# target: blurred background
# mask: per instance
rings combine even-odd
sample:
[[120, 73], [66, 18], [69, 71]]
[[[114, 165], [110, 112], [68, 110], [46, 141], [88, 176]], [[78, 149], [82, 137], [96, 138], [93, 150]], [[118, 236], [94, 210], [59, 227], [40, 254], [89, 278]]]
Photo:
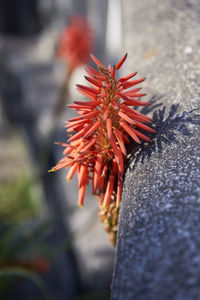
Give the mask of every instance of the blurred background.
[[[112, 280], [114, 249], [97, 216], [98, 202], [89, 189], [83, 210], [77, 207], [77, 199], [78, 191], [76, 178], [69, 183], [65, 181], [66, 172], [47, 173], [62, 157], [62, 148], [53, 143], [57, 141], [62, 142], [67, 141], [64, 122], [73, 115], [73, 111], [65, 107], [67, 103], [84, 99], [76, 90], [75, 83], [85, 83], [83, 74], [85, 75], [84, 64], [90, 62], [89, 51], [96, 55], [102, 62], [114, 64], [124, 53], [122, 31], [122, 9], [120, 0], [0, 0], [0, 164], [1, 168], [0, 175], [0, 299], [10, 300], [15, 299], [25, 300], [50, 299], [61, 300], [74, 299], [109, 299], [110, 288]], [[85, 51], [84, 44], [87, 44], [86, 58], [76, 64], [71, 64], [68, 54]], [[75, 30], [71, 26], [70, 33], [77, 29], [79, 33], [71, 33], [70, 40], [64, 41], [64, 47], [59, 46], [66, 37], [71, 22], [76, 25], [76, 20], [81, 20], [87, 24], [84, 30], [79, 25]], [[79, 38], [73, 42], [74, 36]], [[60, 55], [56, 55], [60, 49]]]

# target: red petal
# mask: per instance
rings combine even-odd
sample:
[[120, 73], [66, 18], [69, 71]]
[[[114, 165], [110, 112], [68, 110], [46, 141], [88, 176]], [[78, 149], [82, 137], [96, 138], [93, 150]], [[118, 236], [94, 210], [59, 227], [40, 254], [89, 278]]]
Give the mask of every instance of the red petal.
[[84, 136], [84, 138], [89, 137], [99, 126], [101, 122], [99, 121], [97, 121], [88, 131]]
[[93, 193], [96, 193], [96, 189], [97, 189], [101, 174], [102, 162], [102, 157], [101, 155], [97, 155], [97, 159], [95, 164], [93, 176]]
[[86, 176], [88, 168], [82, 165], [80, 167], [80, 171], [78, 175], [79, 187], [80, 188], [83, 184], [84, 186], [84, 184], [86, 180], [87, 176]]
[[109, 108], [107, 108], [104, 113], [103, 116], [103, 120], [106, 121], [109, 114], [109, 110], [110, 112]]
[[83, 85], [78, 84], [76, 85], [79, 91], [82, 90], [86, 91], [87, 92], [95, 94], [93, 95], [99, 94], [99, 90], [98, 92], [97, 90]]
[[155, 130], [148, 126], [136, 121], [135, 123], [136, 127], [142, 128], [143, 129], [149, 132], [155, 133]]
[[128, 101], [124, 101], [124, 104], [128, 106], [147, 106], [151, 104], [148, 102], [144, 102], [134, 99], [129, 99]]
[[122, 127], [133, 139], [134, 140], [138, 143], [141, 143], [137, 136], [136, 135], [132, 127], [129, 127], [125, 122], [121, 122], [120, 124]]
[[151, 142], [151, 139], [150, 139], [146, 136], [135, 129], [132, 129], [137, 136], [144, 140], [148, 142]]
[[83, 124], [87, 122], [87, 120], [79, 120], [81, 121], [68, 122], [67, 120], [65, 127], [66, 128], [68, 128], [80, 125], [81, 124]]
[[70, 137], [68, 141], [70, 142], [78, 139], [81, 137], [83, 137], [86, 132], [88, 131], [88, 127], [92, 127], [91, 126], [90, 124], [89, 126], [85, 127], [81, 130], [79, 131], [71, 137]]
[[88, 65], [86, 65], [86, 69], [87, 73], [91, 76], [98, 75], [100, 75], [99, 72], [90, 66]]
[[133, 125], [134, 123], [135, 125], [135, 121], [125, 114], [123, 112], [119, 111], [118, 114], [120, 117], [129, 123]]
[[123, 154], [126, 156], [126, 150], [122, 136], [120, 132], [116, 129], [115, 128], [114, 132], [120, 147]]
[[123, 82], [128, 80], [133, 77], [137, 74], [137, 72], [133, 72], [135, 73], [132, 73], [124, 77], [119, 79], [120, 82]]
[[97, 66], [102, 65], [104, 65], [92, 54], [90, 54], [90, 55], [92, 59], [97, 65]]
[[116, 68], [114, 64], [112, 71], [111, 69], [111, 76], [113, 80], [115, 80]]
[[123, 82], [122, 84], [123, 88], [125, 88], [126, 89], [138, 84], [144, 81], [146, 78], [140, 78], [140, 79], [132, 81]]
[[120, 68], [123, 64], [127, 57], [128, 53], [127, 52], [117, 64], [116, 66], [116, 70], [119, 70]]
[[81, 149], [81, 152], [84, 152], [90, 149], [96, 142], [96, 138], [93, 137], [84, 147], [84, 148]]
[[121, 151], [117, 146], [116, 141], [115, 143], [115, 138], [112, 136], [111, 135], [110, 143], [112, 147], [114, 154], [116, 160], [118, 164], [120, 170], [123, 172], [124, 168], [123, 160], [122, 156]]
[[100, 88], [102, 87], [102, 85], [101, 81], [99, 81], [95, 79], [85, 76], [84, 76], [86, 80], [93, 84], [94, 85]]
[[[138, 93], [140, 94], [132, 93], [128, 93], [127, 96], [131, 98], [133, 97], [137, 97], [135, 98], [146, 96], [146, 94], [144, 93]], [[126, 93], [125, 92], [125, 94], [126, 94]]]

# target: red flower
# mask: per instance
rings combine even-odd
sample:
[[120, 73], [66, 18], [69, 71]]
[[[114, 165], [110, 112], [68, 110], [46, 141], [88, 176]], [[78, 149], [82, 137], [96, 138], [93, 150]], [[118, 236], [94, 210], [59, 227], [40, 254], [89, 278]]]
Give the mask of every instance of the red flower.
[[91, 57], [98, 67], [98, 71], [89, 66], [85, 67], [89, 77], [85, 76], [86, 80], [90, 83], [91, 87], [81, 85], [77, 85], [78, 91], [90, 99], [87, 102], [76, 101], [71, 105], [67, 106], [77, 111], [78, 116], [66, 122], [67, 132], [71, 135], [67, 143], [58, 143], [65, 148], [64, 152], [64, 158], [51, 170], [53, 171], [68, 167], [70, 168], [67, 175], [67, 180], [70, 180], [77, 171], [78, 176], [79, 196], [79, 206], [83, 205], [85, 189], [91, 178], [92, 182], [93, 193], [99, 196], [100, 202], [100, 206], [104, 209], [108, 207], [111, 200], [115, 202], [116, 208], [120, 204], [124, 171], [124, 162], [126, 158], [126, 144], [130, 142], [130, 137], [138, 144], [143, 140], [149, 142], [152, 140], [138, 130], [142, 129], [148, 132], [155, 132], [155, 130], [145, 124], [151, 122], [150, 118], [131, 108], [133, 106], [144, 106], [150, 103], [137, 100], [146, 94], [140, 92], [141, 88], [135, 88], [136, 85], [144, 81], [144, 78], [129, 80], [137, 74], [132, 73], [120, 79], [116, 79], [116, 71], [120, 69], [127, 56], [127, 53], [115, 66], [106, 68], [95, 56], [91, 55]]
[[86, 20], [79, 16], [72, 17], [70, 25], [66, 27], [61, 35], [58, 47], [57, 56], [67, 61], [69, 68], [73, 70], [80, 65], [87, 63], [90, 54], [93, 47], [93, 40], [92, 31], [89, 26]]

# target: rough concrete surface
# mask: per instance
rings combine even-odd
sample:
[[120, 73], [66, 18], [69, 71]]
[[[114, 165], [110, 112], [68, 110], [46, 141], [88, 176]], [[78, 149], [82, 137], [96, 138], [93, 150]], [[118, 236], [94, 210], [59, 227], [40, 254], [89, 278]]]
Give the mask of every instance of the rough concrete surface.
[[148, 92], [148, 100], [152, 99], [152, 106], [142, 110], [153, 117], [153, 122], [157, 132], [153, 137], [153, 141], [150, 145], [144, 144], [138, 148], [132, 145], [125, 175], [123, 194], [120, 215], [119, 229], [111, 298], [115, 300], [128, 299], [156, 300], [169, 299], [200, 299], [200, 95], [200, 1], [167, 1], [155, 0], [137, 1], [125, 0], [123, 4], [125, 43], [125, 49], [129, 54], [126, 64], [127, 72], [139, 71], [139, 74], [147, 76], [144, 90]]

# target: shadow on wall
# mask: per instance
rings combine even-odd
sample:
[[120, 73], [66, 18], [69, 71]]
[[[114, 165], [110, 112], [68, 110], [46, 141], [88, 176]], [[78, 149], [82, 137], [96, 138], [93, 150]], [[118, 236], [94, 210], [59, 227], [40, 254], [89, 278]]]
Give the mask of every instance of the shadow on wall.
[[138, 162], [143, 163], [145, 159], [150, 159], [151, 155], [155, 152], [161, 153], [163, 150], [163, 143], [169, 145], [176, 144], [178, 143], [177, 134], [178, 132], [185, 136], [190, 136], [191, 134], [189, 130], [185, 125], [188, 124], [200, 125], [200, 114], [196, 114], [195, 112], [200, 110], [200, 109], [196, 108], [191, 110], [187, 112], [178, 113], [179, 104], [171, 105], [167, 116], [166, 110], [166, 106], [164, 106], [162, 102], [158, 103], [158, 100], [164, 99], [164, 96], [153, 96], [149, 102], [153, 105], [144, 107], [139, 111], [145, 115], [153, 112], [152, 121], [156, 134], [151, 134], [150, 137], [152, 140], [151, 144], [143, 142], [140, 146], [134, 144], [134, 150], [132, 144], [131, 146], [130, 153], [131, 155], [127, 163], [128, 166], [134, 161], [132, 168], [134, 170]]

